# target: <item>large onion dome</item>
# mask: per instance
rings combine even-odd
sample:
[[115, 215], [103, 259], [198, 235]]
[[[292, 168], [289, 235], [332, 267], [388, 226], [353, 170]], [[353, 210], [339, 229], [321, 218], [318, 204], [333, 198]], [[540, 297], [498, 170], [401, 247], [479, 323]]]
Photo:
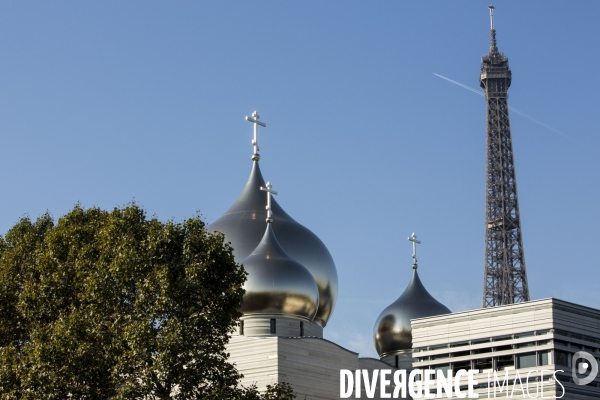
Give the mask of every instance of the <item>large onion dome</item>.
[[[273, 198], [272, 208], [274, 219], [273, 228], [277, 233], [277, 238], [281, 246], [290, 257], [298, 262], [311, 273], [317, 285], [319, 294], [319, 302], [315, 322], [325, 326], [333, 311], [336, 302], [338, 289], [338, 280], [335, 264], [328, 250], [320, 239], [308, 229], [296, 221], [285, 212]], [[222, 232], [225, 236], [225, 240], [231, 242], [233, 248], [236, 261], [240, 263], [250, 255], [260, 242], [264, 231], [264, 193], [259, 189], [266, 184], [262, 176], [257, 159], [255, 158], [250, 176], [242, 193], [226, 213], [207, 227], [208, 230]]]
[[408, 350], [412, 349], [412, 336], [411, 319], [426, 317], [451, 313], [449, 309], [430, 295], [423, 285], [417, 273], [417, 269], [413, 266], [413, 275], [411, 280], [404, 292], [396, 301], [383, 310], [376, 321], [374, 329], [374, 341], [377, 352], [382, 358], [395, 352], [402, 350]]
[[319, 292], [314, 279], [307, 269], [288, 255], [280, 245], [273, 231], [272, 224], [268, 223], [267, 228], [261, 241], [256, 248], [246, 259], [241, 262], [248, 274], [248, 278], [244, 285], [246, 291], [241, 309], [244, 315], [267, 314], [271, 315], [280, 314], [303, 317], [313, 320], [317, 311], [319, 300]]

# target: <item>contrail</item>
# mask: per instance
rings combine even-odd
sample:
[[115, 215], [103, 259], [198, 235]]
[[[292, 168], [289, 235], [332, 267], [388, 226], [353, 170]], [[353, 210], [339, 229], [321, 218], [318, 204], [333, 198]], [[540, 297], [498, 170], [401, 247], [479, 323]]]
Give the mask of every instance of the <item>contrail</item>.
[[[511, 106], [508, 106], [509, 110], [510, 110], [546, 128], [567, 138], [572, 139], [571, 137], [564, 133], [548, 125], [525, 113]], [[469, 86], [435, 73], [432, 73], [436, 76], [459, 86], [479, 95], [484, 96], [482, 91]]]
[[483, 96], [483, 95], [482, 91], [471, 87], [448, 78], [440, 75], [436, 73], [432, 73], [436, 76], [455, 84], [468, 90], [477, 94], [481, 96]]

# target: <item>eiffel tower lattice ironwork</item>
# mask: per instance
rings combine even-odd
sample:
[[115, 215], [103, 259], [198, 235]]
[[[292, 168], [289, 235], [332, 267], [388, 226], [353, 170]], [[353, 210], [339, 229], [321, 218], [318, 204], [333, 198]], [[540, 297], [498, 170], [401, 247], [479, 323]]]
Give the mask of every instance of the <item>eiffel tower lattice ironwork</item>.
[[482, 58], [480, 85], [484, 92], [487, 106], [487, 123], [486, 192], [486, 238], [483, 307], [490, 307], [526, 301], [530, 300], [522, 239], [515, 170], [507, 98], [507, 91], [511, 83], [511, 72], [508, 65], [508, 58], [498, 51], [494, 23], [494, 7], [490, 5], [491, 33], [491, 47], [488, 55]]

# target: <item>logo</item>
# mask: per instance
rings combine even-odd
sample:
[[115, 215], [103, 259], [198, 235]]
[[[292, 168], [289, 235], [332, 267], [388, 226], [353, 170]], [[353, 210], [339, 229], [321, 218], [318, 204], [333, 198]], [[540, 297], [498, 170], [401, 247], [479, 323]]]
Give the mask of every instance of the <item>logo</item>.
[[[572, 375], [574, 383], [578, 385], [586, 385], [590, 383], [595, 379], [598, 374], [598, 363], [594, 357], [590, 354], [584, 351], [579, 351], [574, 354], [572, 360]], [[587, 377], [581, 377], [579, 376], [584, 375], [589, 371], [591, 371]]]

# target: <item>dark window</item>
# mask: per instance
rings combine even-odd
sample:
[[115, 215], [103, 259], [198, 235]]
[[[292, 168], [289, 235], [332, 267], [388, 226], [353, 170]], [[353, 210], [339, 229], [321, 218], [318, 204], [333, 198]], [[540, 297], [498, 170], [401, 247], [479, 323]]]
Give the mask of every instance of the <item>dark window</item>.
[[395, 357], [395, 367], [398, 368], [399, 368], [399, 357], [397, 354]]
[[437, 355], [433, 355], [431, 356], [431, 360], [444, 359], [449, 357], [449, 354], [439, 354]]
[[503, 346], [499, 346], [494, 348], [494, 351], [498, 352], [501, 351], [512, 350], [512, 345], [507, 345]]
[[514, 336], [515, 339], [520, 338], [530, 337], [535, 335], [535, 332], [526, 332], [522, 333], [516, 334]]
[[555, 332], [556, 334], [564, 336], [570, 336], [569, 332], [562, 330], [560, 330], [556, 329]]
[[463, 351], [459, 352], [456, 352], [451, 354], [452, 357], [460, 357], [468, 355], [470, 355], [470, 351]]
[[244, 321], [242, 321], [244, 320], [240, 321], [240, 331], [239, 329], [240, 335], [244, 335]]
[[471, 369], [470, 361], [463, 361], [459, 362], [453, 362], [452, 365], [453, 374], [455, 375], [457, 371], [462, 369], [467, 370]]
[[475, 369], [477, 369], [481, 371], [485, 370], [492, 369], [492, 358], [483, 358], [481, 359], [476, 359], [475, 362]]
[[[504, 356], [500, 356], [497, 358], [496, 365], [496, 369], [500, 371], [500, 370], [504, 370], [508, 368], [514, 367], [514, 360], [512, 355], [508, 355]], [[534, 359], [533, 357], [534, 367], [535, 365], [535, 352], [534, 354]]]
[[455, 347], [466, 346], [470, 344], [469, 341], [461, 341], [463, 342], [458, 342], [450, 343], [450, 347]]
[[443, 345], [429, 346], [429, 350], [434, 350], [446, 348], [449, 346], [446, 344]]
[[276, 319], [270, 319], [270, 333], [272, 334], [276, 334]]
[[555, 359], [554, 364], [558, 365], [567, 366], [568, 368], [569, 355], [568, 353], [563, 351], [555, 350], [554, 355], [555, 353]]
[[300, 322], [300, 336], [303, 337], [304, 335], [304, 326], [303, 322]]
[[526, 343], [521, 343], [516, 346], [518, 348], [534, 347], [535, 346], [535, 342], [528, 342]]

